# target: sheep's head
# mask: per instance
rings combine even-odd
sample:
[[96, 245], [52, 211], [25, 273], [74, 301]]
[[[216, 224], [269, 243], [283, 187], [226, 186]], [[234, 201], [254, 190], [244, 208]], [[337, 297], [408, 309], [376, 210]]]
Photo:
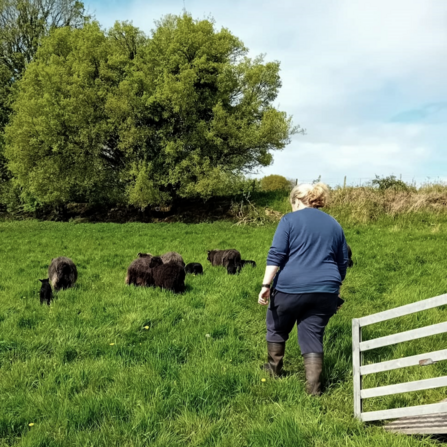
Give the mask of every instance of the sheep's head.
[[39, 279], [39, 280], [42, 284], [49, 283], [49, 279], [48, 278], [46, 279]]
[[352, 267], [353, 266], [352, 255], [352, 251], [351, 247], [347, 244], [348, 254], [348, 259], [349, 257], [348, 263], [348, 267]]
[[215, 250], [211, 251], [208, 251], [207, 258], [208, 261], [212, 262], [215, 254]]
[[239, 272], [239, 269], [237, 264], [234, 263], [227, 266], [227, 273], [231, 275], [234, 275]]
[[138, 253], [138, 257], [140, 258], [145, 257], [151, 257], [153, 256], [149, 253]]

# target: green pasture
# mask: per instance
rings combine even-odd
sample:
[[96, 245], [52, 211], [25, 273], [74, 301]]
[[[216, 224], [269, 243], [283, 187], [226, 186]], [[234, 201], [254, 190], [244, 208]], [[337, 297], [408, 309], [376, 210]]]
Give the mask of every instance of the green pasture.
[[[242, 227], [229, 223], [199, 224], [83, 224], [28, 221], [0, 223], [0, 446], [121, 446], [278, 446], [405, 446], [436, 445], [436, 440], [387, 434], [380, 424], [363, 424], [353, 419], [351, 357], [351, 319], [447, 292], [447, 217], [413, 214], [393, 220], [386, 218], [364, 226], [345, 225], [346, 235], [354, 253], [354, 266], [349, 272], [341, 293], [347, 302], [332, 319], [326, 333], [325, 392], [321, 398], [309, 398], [304, 392], [304, 373], [294, 331], [287, 345], [285, 364], [287, 375], [279, 380], [270, 379], [258, 368], [266, 359], [264, 309], [257, 304], [265, 259], [276, 226]], [[187, 292], [180, 296], [158, 290], [129, 287], [124, 284], [126, 268], [141, 250], [157, 254], [172, 250], [181, 252], [186, 262], [201, 262], [206, 270], [204, 276], [187, 277]], [[39, 305], [39, 278], [45, 278], [50, 258], [63, 255], [71, 257], [78, 266], [79, 278], [76, 288], [60, 292], [50, 307]], [[366, 328], [364, 338], [372, 338], [447, 320], [447, 311], [444, 307]], [[374, 351], [364, 358], [367, 363], [446, 348], [446, 336], [436, 336]], [[238, 248], [243, 258], [257, 261], [258, 268], [246, 267], [239, 276], [228, 276], [223, 268], [212, 268], [206, 261], [207, 250], [216, 248]], [[442, 363], [431, 366], [407, 369], [366, 378], [365, 387], [377, 386], [447, 374], [447, 367]], [[446, 397], [443, 389], [387, 397], [366, 402], [365, 411], [437, 402]]]

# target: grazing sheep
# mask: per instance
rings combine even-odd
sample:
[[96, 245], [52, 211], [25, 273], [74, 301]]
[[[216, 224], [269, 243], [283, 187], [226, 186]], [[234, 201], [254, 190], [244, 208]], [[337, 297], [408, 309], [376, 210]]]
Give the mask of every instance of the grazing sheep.
[[344, 303], [346, 301], [339, 296], [337, 298], [337, 310], [340, 309], [340, 308]]
[[168, 252], [160, 256], [164, 264], [166, 264], [170, 262], [175, 262], [182, 266], [184, 269], [185, 265], [185, 264], [182, 257], [179, 253], [175, 252]]
[[256, 267], [256, 262], [251, 260], [242, 260], [241, 263], [241, 267], [244, 267], [246, 265], [251, 265], [252, 267]]
[[348, 258], [349, 256], [348, 264], [348, 268], [352, 267], [354, 263], [353, 264], [352, 257], [352, 251], [351, 247], [347, 244], [348, 252]]
[[40, 291], [40, 302], [41, 306], [45, 301], [47, 305], [50, 305], [50, 303], [53, 297], [52, 290], [51, 286], [49, 282], [49, 279], [40, 279], [39, 281], [42, 283]]
[[127, 271], [127, 275], [125, 280], [125, 284], [139, 286], [150, 287], [155, 285], [151, 266], [162, 265], [163, 263], [160, 257], [153, 257], [150, 255], [145, 255], [134, 260], [130, 265]]
[[188, 274], [195, 274], [193, 275], [203, 274], [203, 266], [199, 263], [189, 263], [185, 268], [185, 273]]
[[148, 253], [138, 253], [138, 256], [139, 258], [146, 257], [152, 258], [153, 256], [152, 254]]
[[155, 258], [153, 258], [150, 265], [152, 270], [155, 286], [159, 287], [163, 289], [170, 290], [175, 293], [183, 293], [185, 289], [185, 276], [186, 276], [184, 268], [176, 262], [172, 261], [161, 265], [157, 265], [153, 263]]
[[208, 252], [207, 260], [211, 262], [212, 266], [222, 266], [227, 267], [234, 262], [237, 264], [241, 264], [241, 257], [240, 252], [234, 249], [230, 249], [226, 250], [213, 250]]
[[48, 269], [48, 274], [49, 280], [53, 287], [55, 291], [62, 289], [66, 289], [71, 287], [75, 284], [78, 275], [76, 266], [70, 258], [64, 257], [53, 258]]
[[242, 264], [233, 260], [231, 261], [230, 261], [226, 268], [227, 268], [227, 273], [231, 275], [234, 275], [240, 273], [242, 266]]

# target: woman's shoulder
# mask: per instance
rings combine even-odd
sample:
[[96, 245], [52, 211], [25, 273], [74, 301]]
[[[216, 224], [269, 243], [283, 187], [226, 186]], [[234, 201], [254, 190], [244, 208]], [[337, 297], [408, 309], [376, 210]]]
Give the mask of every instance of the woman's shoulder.
[[320, 219], [324, 219], [329, 223], [327, 224], [332, 224], [334, 227], [342, 229], [341, 225], [340, 224], [334, 217], [320, 209], [314, 208], [310, 208], [308, 209], [313, 211], [310, 213], [313, 218]]
[[285, 214], [284, 214], [281, 219], [282, 220], [289, 220], [292, 216], [293, 218], [294, 212], [290, 212]]
[[279, 225], [283, 226], [284, 225], [289, 225], [290, 223], [291, 216], [290, 215], [294, 213], [287, 213], [282, 216], [279, 221]]
[[324, 219], [332, 223], [337, 226], [341, 227], [338, 221], [334, 217], [318, 208], [313, 208], [309, 207], [298, 211], [286, 213], [281, 219], [281, 221], [293, 222], [294, 221], [303, 220], [307, 221], [309, 220]]
[[321, 213], [325, 215], [328, 222], [331, 222], [334, 227], [335, 228], [343, 232], [341, 224], [332, 216], [329, 214], [323, 211], [319, 210]]

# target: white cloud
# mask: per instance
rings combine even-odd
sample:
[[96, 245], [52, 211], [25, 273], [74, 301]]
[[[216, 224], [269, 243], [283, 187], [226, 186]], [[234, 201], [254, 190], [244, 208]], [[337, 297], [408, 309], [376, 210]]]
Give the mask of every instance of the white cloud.
[[[446, 113], [435, 114], [430, 122], [422, 120], [418, 123], [387, 123], [393, 117], [447, 100], [447, 86], [445, 79], [447, 72], [447, 2], [438, 0], [376, 0], [372, 2], [353, 0], [322, 1], [294, 0], [228, 0], [224, 1], [185, 0], [186, 9], [196, 18], [213, 15], [217, 25], [227, 27], [249, 47], [252, 55], [267, 53], [267, 60], [281, 60], [283, 87], [277, 101], [281, 108], [294, 116], [295, 121], [307, 129], [307, 136], [297, 136], [284, 151], [275, 153], [275, 164], [262, 172], [283, 174], [292, 177], [314, 178], [321, 174], [323, 178], [368, 177], [393, 173], [419, 177], [440, 175], [443, 163], [447, 163], [444, 147], [447, 138]], [[99, 21], [109, 26], [115, 19], [130, 20], [148, 33], [155, 20], [168, 13], [182, 13], [183, 0], [135, 1], [123, 2], [120, 7], [97, 3], [96, 14]]]

